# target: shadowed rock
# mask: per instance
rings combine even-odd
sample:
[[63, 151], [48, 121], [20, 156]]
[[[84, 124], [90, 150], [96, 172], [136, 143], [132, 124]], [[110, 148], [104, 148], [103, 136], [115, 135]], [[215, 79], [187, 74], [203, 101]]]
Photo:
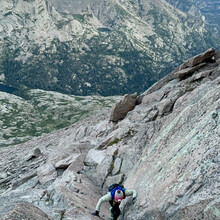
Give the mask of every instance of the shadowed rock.
[[136, 93], [131, 95], [127, 94], [124, 96], [123, 100], [122, 100], [118, 103], [117, 103], [112, 111], [110, 118], [110, 121], [116, 122], [120, 120], [124, 119], [129, 111], [133, 110], [136, 104], [137, 95]]
[[190, 59], [185, 62], [174, 71], [174, 74], [176, 78], [183, 79], [193, 74], [193, 73], [206, 65], [206, 61], [210, 60], [214, 55], [217, 56], [214, 49], [212, 47], [205, 52], [194, 57]]
[[196, 66], [183, 69], [182, 69], [179, 71], [175, 73], [176, 78], [183, 79], [195, 72], [197, 70], [205, 66], [206, 64], [207, 63], [202, 63]]
[[200, 55], [195, 56], [192, 58], [183, 63], [179, 68], [179, 70], [186, 69], [184, 68], [192, 67], [204, 62], [205, 61], [212, 58], [215, 54], [215, 49], [213, 48], [211, 48], [209, 49], [203, 53], [199, 54]]

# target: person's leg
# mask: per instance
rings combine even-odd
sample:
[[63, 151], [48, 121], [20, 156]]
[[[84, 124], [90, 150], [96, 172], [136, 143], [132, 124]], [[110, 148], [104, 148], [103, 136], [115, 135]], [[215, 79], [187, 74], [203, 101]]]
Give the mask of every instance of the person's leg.
[[113, 220], [114, 217], [112, 212], [113, 204], [113, 200], [109, 201], [109, 202], [111, 206], [110, 208], [111, 216], [111, 220]]
[[112, 206], [111, 211], [111, 212], [113, 216], [113, 220], [117, 220], [118, 216], [119, 218], [120, 213], [119, 204], [116, 204]]

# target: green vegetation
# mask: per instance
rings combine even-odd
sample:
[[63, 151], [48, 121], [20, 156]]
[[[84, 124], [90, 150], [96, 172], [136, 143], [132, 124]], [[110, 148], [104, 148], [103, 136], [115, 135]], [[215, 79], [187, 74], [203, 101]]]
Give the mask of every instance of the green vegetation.
[[62, 20], [60, 21], [56, 24], [56, 25], [58, 29], [58, 30], [63, 28], [65, 26], [71, 21], [67, 20]]
[[76, 14], [71, 15], [75, 18], [74, 19], [78, 20], [80, 22], [85, 22], [86, 21], [85, 16], [86, 15]]
[[1, 139], [0, 143], [0, 147], [21, 143], [29, 139], [30, 137], [42, 135], [44, 133], [49, 133], [55, 130], [67, 127], [89, 115], [96, 110], [107, 108], [111, 108], [120, 97], [112, 97], [90, 96], [85, 97], [71, 96], [54, 92], [48, 92], [41, 90], [27, 90], [20, 92], [23, 98], [13, 95], [5, 93], [0, 93], [0, 104], [1, 108], [0, 117], [2, 124], [0, 127], [0, 135]]
[[113, 141], [108, 144], [108, 146], [111, 146], [118, 143], [119, 141], [118, 137], [117, 139], [116, 137]]
[[97, 30], [101, 32], [110, 32], [112, 30], [108, 28], [98, 28]]
[[10, 11], [6, 13], [5, 12], [4, 17], [6, 17], [13, 14], [12, 11]]
[[115, 8], [118, 13], [119, 14], [123, 16], [130, 16], [130, 14], [124, 9], [119, 5], [117, 4], [115, 4]]

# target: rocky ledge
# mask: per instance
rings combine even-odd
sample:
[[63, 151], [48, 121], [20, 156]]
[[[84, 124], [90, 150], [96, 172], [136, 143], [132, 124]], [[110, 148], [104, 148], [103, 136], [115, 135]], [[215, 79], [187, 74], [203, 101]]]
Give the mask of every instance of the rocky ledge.
[[[123, 183], [127, 189], [136, 189], [138, 196], [135, 204], [128, 198], [122, 202], [122, 214], [119, 219], [133, 220], [158, 219], [207, 219], [212, 220], [220, 218], [220, 157], [220, 66], [220, 52], [210, 49], [189, 60], [151, 87], [139, 97], [132, 95], [132, 100], [136, 98], [135, 104], [132, 108], [129, 104], [125, 115], [126, 103], [130, 100], [128, 95], [113, 109], [112, 113], [107, 110], [100, 111], [85, 119], [71, 126], [48, 135], [39, 137], [20, 145], [0, 149], [1, 156], [0, 165], [0, 218], [5, 219], [57, 219], [74, 220], [92, 219], [91, 213], [95, 208], [97, 200], [107, 191], [107, 187], [112, 183], [117, 182]], [[101, 209], [101, 217], [107, 219], [109, 215], [109, 204], [104, 204]], [[123, 109], [123, 116], [121, 116], [121, 109]]]

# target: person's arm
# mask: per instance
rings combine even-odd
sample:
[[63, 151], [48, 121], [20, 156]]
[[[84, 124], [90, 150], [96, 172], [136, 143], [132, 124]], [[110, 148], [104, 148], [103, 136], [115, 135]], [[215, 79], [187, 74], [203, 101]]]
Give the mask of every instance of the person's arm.
[[125, 193], [126, 196], [133, 196], [131, 197], [136, 198], [137, 194], [135, 190], [126, 190]]
[[103, 202], [109, 201], [113, 198], [111, 198], [111, 193], [107, 193], [107, 194], [100, 198], [96, 206], [96, 209], [94, 213], [91, 214], [94, 216], [99, 216], [100, 208]]
[[111, 200], [112, 199], [111, 194], [112, 193], [107, 193], [107, 194], [100, 198], [96, 206], [96, 211], [100, 211], [100, 208], [103, 202], [106, 202]]

